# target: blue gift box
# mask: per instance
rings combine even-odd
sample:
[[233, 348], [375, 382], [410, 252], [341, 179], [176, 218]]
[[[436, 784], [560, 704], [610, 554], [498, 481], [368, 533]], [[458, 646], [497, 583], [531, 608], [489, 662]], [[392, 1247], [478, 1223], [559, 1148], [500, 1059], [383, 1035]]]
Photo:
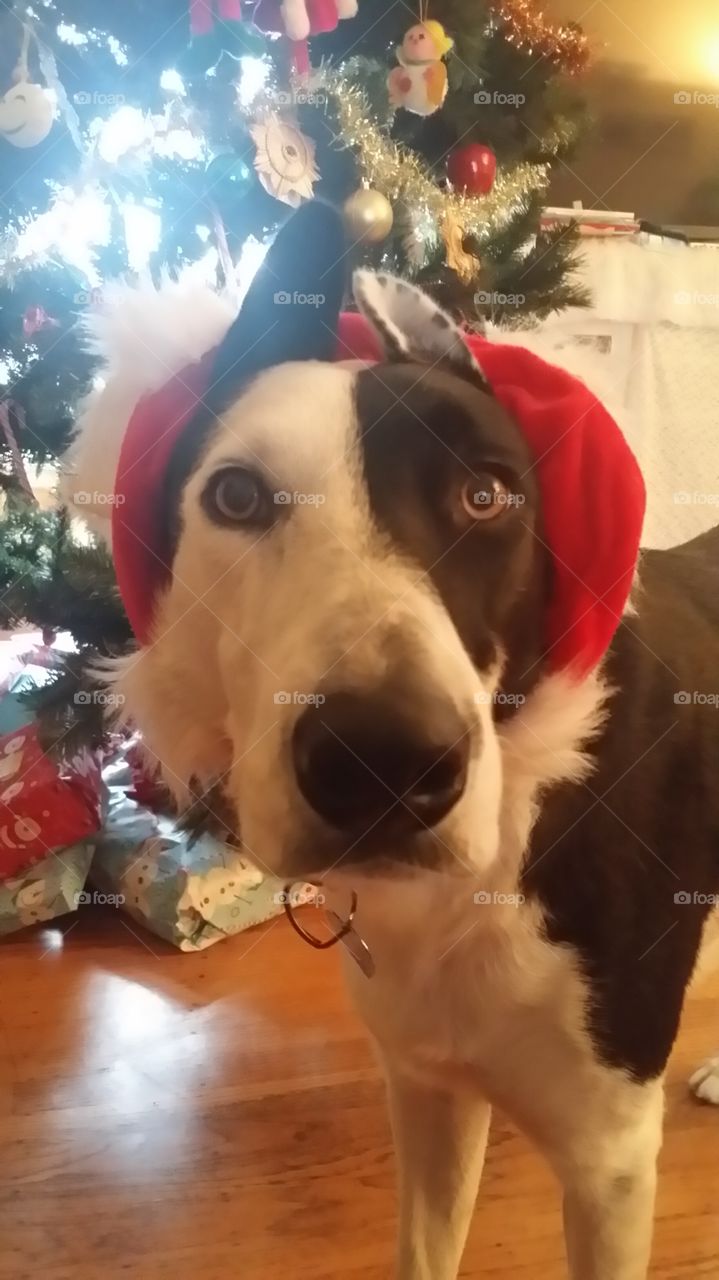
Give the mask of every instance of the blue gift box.
[[83, 897], [83, 891], [95, 846], [91, 841], [57, 850], [11, 879], [0, 881], [0, 936], [9, 934], [27, 926], [52, 919], [76, 910]]
[[171, 819], [158, 814], [133, 800], [127, 793], [132, 784], [131, 772], [124, 760], [118, 759], [106, 767], [102, 775], [110, 793], [106, 821], [100, 836], [90, 875], [93, 884], [145, 927], [184, 951], [197, 951], [282, 913], [282, 881], [263, 874], [236, 850], [206, 834], [194, 840]]

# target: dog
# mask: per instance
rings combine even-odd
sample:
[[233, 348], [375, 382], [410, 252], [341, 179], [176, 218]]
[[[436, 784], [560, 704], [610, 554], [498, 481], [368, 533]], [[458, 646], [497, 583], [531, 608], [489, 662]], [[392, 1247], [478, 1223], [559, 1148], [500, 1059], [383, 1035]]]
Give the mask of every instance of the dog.
[[[649, 1266], [665, 1072], [683, 1003], [719, 890], [719, 528], [676, 550], [638, 553], [644, 495], [637, 466], [615, 423], [583, 384], [523, 349], [466, 337], [447, 314], [414, 287], [384, 274], [356, 273], [357, 314], [340, 324], [346, 248], [338, 215], [314, 202], [302, 207], [279, 233], [239, 310], [213, 292], [168, 284], [154, 297], [131, 292], [94, 326], [106, 362], [105, 383], [83, 407], [64, 485], [112, 542], [119, 583], [139, 647], [113, 664], [112, 678], [179, 803], [218, 785], [234, 811], [246, 855], [286, 881], [321, 884], [335, 912], [348, 982], [384, 1064], [399, 1174], [398, 1280], [455, 1280], [477, 1192], [493, 1103], [500, 1105], [542, 1150], [562, 1183], [568, 1271], [573, 1280], [644, 1280]], [[699, 1097], [719, 1104], [719, 1058], [700, 1068], [693, 1083]]]

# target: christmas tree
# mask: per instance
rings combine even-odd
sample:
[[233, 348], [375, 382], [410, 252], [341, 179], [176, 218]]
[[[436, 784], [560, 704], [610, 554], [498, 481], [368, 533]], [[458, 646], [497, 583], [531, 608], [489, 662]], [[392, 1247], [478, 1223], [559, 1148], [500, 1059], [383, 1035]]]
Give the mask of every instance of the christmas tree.
[[542, 230], [539, 219], [553, 165], [570, 153], [584, 122], [577, 82], [588, 59], [587, 40], [578, 28], [547, 21], [535, 0], [423, 0], [418, 9], [385, 0], [183, 0], [0, 0], [0, 482], [4, 491], [0, 559], [3, 626], [22, 620], [72, 632], [79, 645], [115, 653], [131, 636], [114, 587], [108, 555], [76, 532], [64, 513], [39, 512], [32, 495], [32, 463], [56, 460], [66, 446], [79, 400], [93, 384], [93, 360], [84, 343], [83, 316], [113, 279], [190, 269], [211, 285], [233, 289], [239, 299], [288, 209], [315, 195], [344, 207], [351, 263], [376, 265], [418, 281], [471, 327], [490, 319], [516, 325], [585, 299], [571, 276], [576, 242], [572, 228]]

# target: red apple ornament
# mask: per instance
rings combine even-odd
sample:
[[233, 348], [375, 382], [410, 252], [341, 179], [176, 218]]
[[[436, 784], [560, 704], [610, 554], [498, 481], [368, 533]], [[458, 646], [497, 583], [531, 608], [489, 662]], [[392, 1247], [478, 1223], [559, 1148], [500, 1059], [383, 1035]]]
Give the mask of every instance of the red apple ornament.
[[490, 147], [484, 144], [471, 143], [454, 150], [449, 156], [447, 169], [449, 178], [456, 190], [467, 195], [484, 195], [491, 191], [495, 182], [497, 166], [496, 155]]

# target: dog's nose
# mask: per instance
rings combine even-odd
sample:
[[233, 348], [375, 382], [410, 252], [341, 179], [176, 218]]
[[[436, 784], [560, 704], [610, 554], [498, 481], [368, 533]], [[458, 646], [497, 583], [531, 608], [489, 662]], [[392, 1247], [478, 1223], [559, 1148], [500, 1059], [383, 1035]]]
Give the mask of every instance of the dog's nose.
[[377, 824], [390, 825], [395, 835], [408, 834], [435, 826], [458, 802], [466, 785], [469, 751], [467, 728], [452, 707], [442, 707], [432, 731], [413, 723], [413, 719], [377, 697], [342, 692], [329, 695], [323, 704], [306, 708], [295, 727], [292, 745], [297, 782], [306, 801], [328, 824], [345, 832], [363, 833]]

